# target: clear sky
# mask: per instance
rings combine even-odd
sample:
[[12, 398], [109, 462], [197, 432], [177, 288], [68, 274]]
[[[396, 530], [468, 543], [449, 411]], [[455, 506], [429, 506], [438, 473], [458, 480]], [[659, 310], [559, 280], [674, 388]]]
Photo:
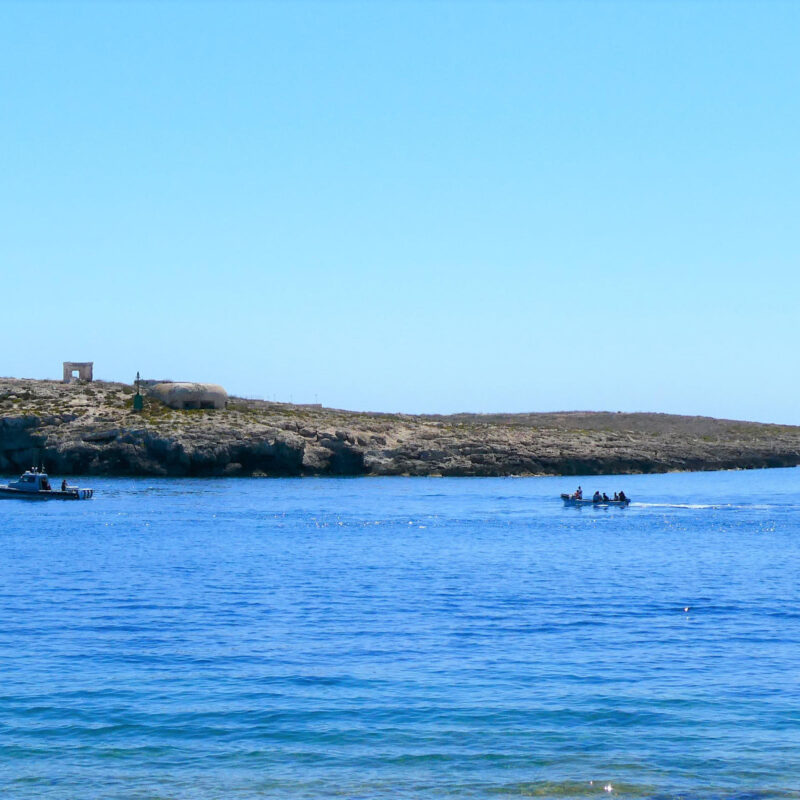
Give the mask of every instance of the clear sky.
[[231, 393], [357, 409], [421, 412], [589, 409], [661, 411], [800, 423], [797, 319], [800, 276], [800, 2], [553, 1], [547, 2], [129, 2], [1, 2], [0, 7], [0, 270], [2, 297], [0, 375], [59, 378], [62, 360], [94, 360], [96, 377], [131, 381], [135, 375], [222, 383]]

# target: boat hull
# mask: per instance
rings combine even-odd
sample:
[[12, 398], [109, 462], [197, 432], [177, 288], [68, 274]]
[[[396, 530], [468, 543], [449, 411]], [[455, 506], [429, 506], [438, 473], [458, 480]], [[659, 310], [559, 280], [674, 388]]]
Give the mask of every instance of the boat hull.
[[565, 506], [584, 507], [582, 506], [601, 507], [605, 507], [609, 506], [616, 507], [627, 507], [630, 503], [630, 499], [620, 500], [597, 501], [597, 503], [591, 499], [577, 499], [570, 496], [562, 494], [561, 497]]
[[93, 489], [78, 489], [62, 491], [58, 490], [47, 490], [29, 491], [21, 490], [6, 486], [0, 486], [0, 498], [26, 499], [29, 500], [82, 500], [91, 499], [93, 495]]

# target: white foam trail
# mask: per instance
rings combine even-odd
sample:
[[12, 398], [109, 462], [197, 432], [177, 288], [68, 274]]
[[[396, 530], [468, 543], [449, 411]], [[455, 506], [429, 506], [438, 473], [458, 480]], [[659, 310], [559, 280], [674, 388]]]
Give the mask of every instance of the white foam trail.
[[654, 508], [672, 508], [695, 509], [710, 509], [733, 508], [745, 508], [745, 506], [737, 506], [730, 504], [702, 504], [680, 503], [646, 503], [638, 502], [636, 503], [631, 503], [631, 506]]
[[749, 505], [726, 503], [711, 504], [689, 503], [657, 503], [631, 502], [631, 506], [651, 508], [663, 508], [700, 509], [712, 509], [757, 510], [768, 510], [777, 506], [766, 504], [757, 504]]

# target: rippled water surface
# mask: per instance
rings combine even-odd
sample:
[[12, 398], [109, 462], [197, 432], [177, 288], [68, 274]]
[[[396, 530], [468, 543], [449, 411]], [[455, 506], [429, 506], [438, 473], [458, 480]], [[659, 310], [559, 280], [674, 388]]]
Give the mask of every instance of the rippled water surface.
[[0, 795], [4, 798], [454, 798], [623, 796], [669, 798], [800, 797], [800, 470], [583, 479], [584, 490], [624, 488], [636, 501], [629, 509], [564, 509], [557, 497], [576, 483], [565, 479], [386, 479], [92, 480], [96, 499], [81, 503], [0, 501]]

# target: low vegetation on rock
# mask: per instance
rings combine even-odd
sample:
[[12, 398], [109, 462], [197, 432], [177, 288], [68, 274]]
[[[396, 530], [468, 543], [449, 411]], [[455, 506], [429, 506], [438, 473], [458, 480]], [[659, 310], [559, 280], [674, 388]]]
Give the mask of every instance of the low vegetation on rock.
[[141, 412], [133, 411], [133, 389], [129, 385], [98, 381], [87, 384], [0, 378], [0, 472], [10, 475], [40, 462], [53, 474], [210, 476], [391, 475], [482, 476], [603, 474], [794, 466], [800, 464], [800, 427], [656, 414], [573, 412], [534, 414], [457, 414], [448, 416], [363, 413], [231, 397], [227, 410], [174, 410], [148, 397]]

